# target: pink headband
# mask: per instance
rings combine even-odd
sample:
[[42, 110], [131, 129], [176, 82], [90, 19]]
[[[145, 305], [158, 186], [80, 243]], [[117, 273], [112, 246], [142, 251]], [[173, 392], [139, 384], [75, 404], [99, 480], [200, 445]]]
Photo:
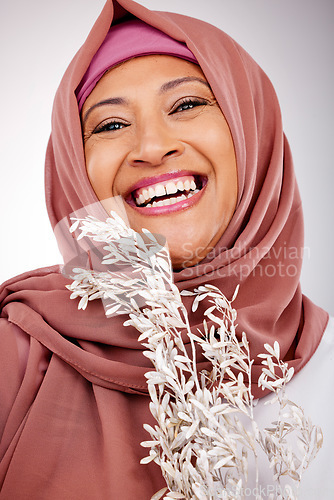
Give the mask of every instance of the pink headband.
[[198, 64], [196, 59], [192, 53], [184, 43], [175, 40], [159, 30], [139, 20], [131, 20], [119, 24], [111, 28], [102, 44], [97, 52], [94, 56], [81, 82], [76, 91], [79, 109], [81, 109], [86, 99], [105, 72], [112, 67], [120, 63], [135, 57], [154, 54], [161, 54], [175, 56]]

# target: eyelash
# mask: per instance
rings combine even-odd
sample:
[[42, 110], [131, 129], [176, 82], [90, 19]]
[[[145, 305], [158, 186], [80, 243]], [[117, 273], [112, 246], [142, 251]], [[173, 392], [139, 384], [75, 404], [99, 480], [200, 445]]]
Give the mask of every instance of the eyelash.
[[129, 126], [130, 125], [116, 120], [112, 120], [105, 123], [103, 123], [97, 126], [92, 133], [95, 134], [100, 133], [106, 131], [115, 131]]
[[[202, 106], [209, 104], [207, 100], [196, 98], [192, 98], [188, 97], [190, 98], [185, 98], [180, 102], [175, 104], [170, 113], [168, 114], [173, 114], [177, 112], [188, 111], [195, 108], [195, 107]], [[182, 106], [187, 106], [187, 108], [182, 110], [178, 111]]]
[[[189, 111], [197, 107], [206, 105], [210, 104], [206, 100], [197, 98], [185, 98], [180, 102], [175, 104], [171, 111], [170, 111], [169, 115], [180, 112]], [[116, 120], [112, 120], [97, 126], [92, 133], [96, 134], [107, 131], [111, 131], [109, 132], [120, 130], [129, 126], [131, 124], [124, 123]], [[178, 109], [186, 105], [186, 109]]]

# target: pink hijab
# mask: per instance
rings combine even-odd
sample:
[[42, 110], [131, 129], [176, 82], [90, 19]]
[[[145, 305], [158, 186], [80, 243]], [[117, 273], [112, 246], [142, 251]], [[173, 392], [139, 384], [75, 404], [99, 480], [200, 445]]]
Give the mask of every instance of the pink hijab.
[[[239, 330], [247, 333], [255, 363], [253, 373], [253, 392], [258, 397], [257, 383], [260, 367], [256, 355], [263, 351], [263, 343], [279, 340], [282, 355], [297, 372], [306, 364], [318, 346], [328, 320], [327, 314], [302, 295], [299, 283], [303, 248], [303, 215], [289, 147], [283, 132], [279, 105], [270, 81], [249, 55], [231, 38], [216, 28], [201, 21], [175, 14], [152, 12], [130, 0], [108, 1], [84, 44], [67, 69], [56, 96], [52, 120], [52, 132], [46, 156], [46, 199], [50, 219], [65, 254], [68, 249], [56, 227], [59, 221], [80, 209], [97, 201], [86, 174], [78, 108], [75, 92], [93, 57], [109, 31], [110, 24], [118, 21], [129, 13], [187, 45], [196, 58], [210, 84], [230, 127], [237, 155], [239, 192], [237, 208], [231, 222], [214, 252], [198, 265], [175, 273], [175, 280], [180, 289], [190, 289], [202, 283], [215, 283], [229, 298], [238, 283], [241, 287], [236, 302]], [[2, 308], [0, 326], [2, 347], [0, 351], [0, 391], [2, 407], [0, 417], [0, 476], [1, 498], [42, 498], [47, 490], [48, 500], [69, 499], [118, 499], [147, 498], [164, 485], [159, 468], [154, 464], [140, 467], [139, 462], [146, 452], [138, 444], [148, 437], [141, 424], [152, 423], [148, 408], [147, 390], [144, 375], [150, 366], [142, 351], [135, 329], [123, 327], [123, 317], [106, 319], [102, 305], [97, 301], [91, 303], [85, 312], [79, 311], [64, 285], [68, 282], [57, 267], [28, 273], [5, 283], [1, 291]], [[190, 318], [194, 331], [200, 325], [205, 304]]]

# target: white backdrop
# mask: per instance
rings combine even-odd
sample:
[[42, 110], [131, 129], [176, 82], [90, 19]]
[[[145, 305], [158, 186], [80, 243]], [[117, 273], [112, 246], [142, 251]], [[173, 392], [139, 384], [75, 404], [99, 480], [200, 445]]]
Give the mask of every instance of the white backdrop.
[[[334, 315], [333, 210], [333, 128], [334, 105], [333, 96], [333, 32], [334, 0], [196, 0], [139, 0], [142, 4], [152, 9], [173, 11], [197, 17], [216, 25], [231, 35], [247, 50], [269, 75], [276, 89], [282, 108], [285, 130], [292, 148], [299, 185], [303, 201], [305, 220], [305, 245], [308, 249], [303, 268], [302, 283], [304, 293]], [[0, 165], [1, 171], [0, 199], [1, 207], [0, 282], [26, 270], [62, 262], [47, 217], [44, 201], [43, 170], [44, 156], [50, 128], [50, 119], [53, 97], [66, 66], [83, 41], [103, 6], [105, 0], [16, 0], [16, 2], [2, 2], [0, 25], [1, 69]]]

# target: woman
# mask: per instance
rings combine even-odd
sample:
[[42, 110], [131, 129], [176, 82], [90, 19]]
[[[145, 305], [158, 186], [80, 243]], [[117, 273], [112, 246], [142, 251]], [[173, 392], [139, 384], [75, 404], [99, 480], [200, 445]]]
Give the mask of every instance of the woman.
[[[260, 398], [257, 382], [262, 367], [256, 359], [265, 342], [279, 340], [282, 356], [297, 373], [288, 388], [316, 423], [323, 427], [325, 442], [322, 459], [315, 463], [301, 498], [314, 498], [311, 481], [321, 482], [324, 498], [331, 498], [330, 482], [323, 465], [333, 439], [323, 398], [317, 389], [321, 379], [323, 391], [330, 390], [333, 324], [328, 322], [328, 315], [301, 294], [299, 283], [303, 241], [301, 208], [289, 147], [284, 137], [277, 98], [266, 76], [242, 48], [218, 29], [196, 20], [167, 13], [154, 13], [129, 0], [108, 1], [86, 42], [69, 67], [57, 93], [53, 117], [53, 128], [46, 159], [46, 190], [49, 215], [67, 264], [72, 257], [73, 238], [63, 231], [64, 220], [90, 206], [102, 217], [114, 206], [114, 199], [121, 200], [131, 227], [139, 231], [143, 227], [166, 236], [175, 270], [175, 281], [182, 291], [206, 283], [216, 284], [230, 298], [237, 284], [241, 285], [236, 301], [239, 329], [247, 332], [254, 364], [253, 393]], [[148, 438], [142, 423], [151, 422], [144, 374], [151, 368], [134, 329], [124, 327], [121, 315], [106, 320], [102, 304], [97, 300], [80, 312], [65, 286], [70, 282], [56, 267], [28, 273], [6, 283], [2, 290], [1, 343], [1, 397], [2, 401], [0, 462], [1, 498], [148, 498], [165, 484], [155, 463], [144, 467], [138, 463], [145, 454], [138, 443]], [[200, 324], [207, 303], [189, 318], [194, 332]], [[258, 419], [264, 418], [265, 408], [261, 400], [257, 408]], [[91, 252], [83, 259], [92, 264]], [[270, 485], [265, 474], [262, 483]]]

